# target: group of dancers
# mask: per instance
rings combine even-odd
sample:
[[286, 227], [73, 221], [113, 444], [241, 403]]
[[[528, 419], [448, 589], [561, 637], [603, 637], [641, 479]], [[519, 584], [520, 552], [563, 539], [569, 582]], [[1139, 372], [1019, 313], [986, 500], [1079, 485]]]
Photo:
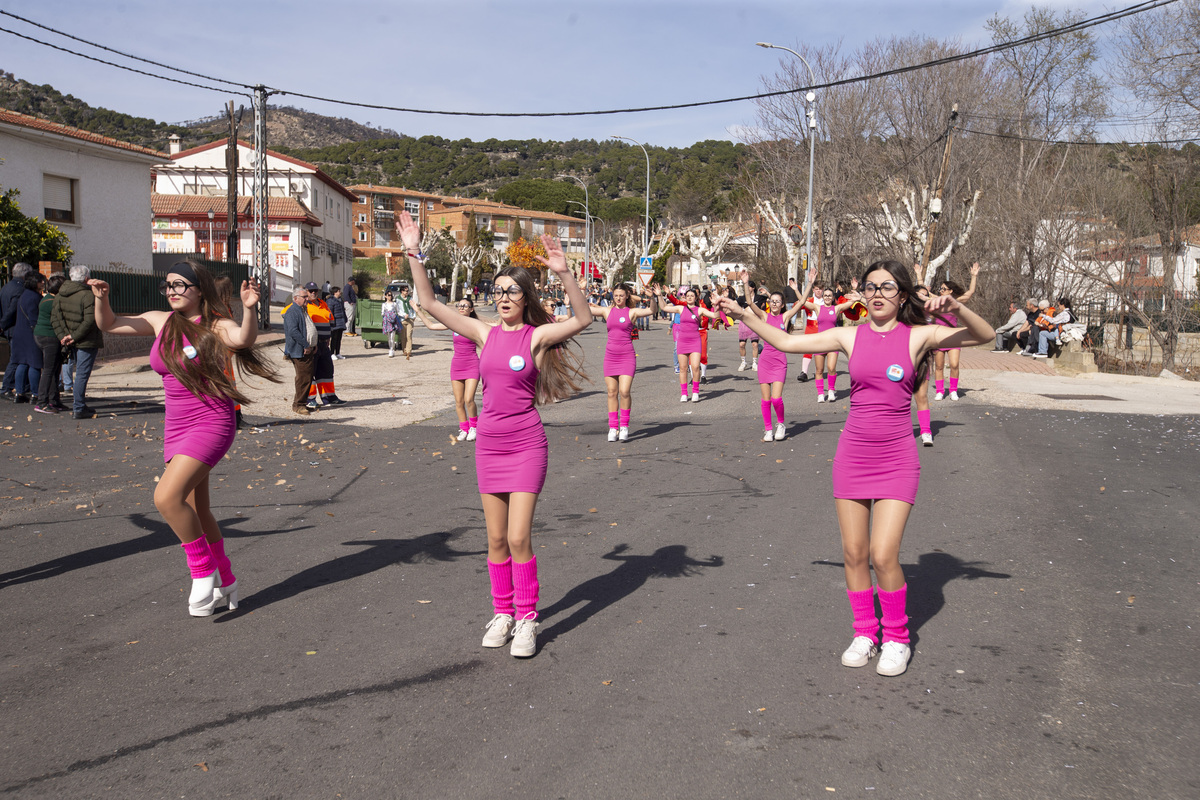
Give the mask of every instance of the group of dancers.
[[[878, 674], [893, 676], [906, 671], [910, 656], [905, 577], [899, 563], [900, 542], [918, 490], [920, 467], [909, 416], [913, 396], [937, 354], [993, 340], [992, 326], [962, 304], [949, 281], [939, 295], [922, 300], [905, 265], [883, 260], [866, 269], [853, 299], [866, 305], [867, 323], [850, 328], [835, 325], [845, 306], [826, 293], [823, 306], [808, 300], [785, 309], [783, 293], [771, 293], [766, 310], [715, 294], [711, 309], [701, 307], [694, 288], [662, 310], [680, 315], [677, 336], [682, 401], [698, 401], [699, 318], [733, 319], [763, 342], [758, 368], [766, 440], [784, 438], [782, 394], [789, 354], [818, 354], [817, 374], [832, 373], [838, 353], [847, 356], [853, 399], [833, 464], [833, 494], [840, 527], [854, 637], [840, 659], [846, 667], [862, 667], [878, 654]], [[527, 658], [537, 653], [539, 566], [530, 541], [534, 514], [547, 474], [548, 442], [536, 405], [571, 396], [586, 377], [578, 352], [568, 346], [596, 317], [604, 320], [609, 334], [604, 363], [610, 442], [627, 440], [635, 357], [631, 341], [636, 319], [652, 312], [630, 307], [631, 291], [618, 286], [609, 307], [590, 306], [555, 239], [543, 236], [546, 255], [538, 260], [560, 279], [573, 314], [557, 318], [543, 307], [528, 270], [503, 267], [493, 279], [497, 324], [479, 319], [469, 298], [449, 308], [435, 296], [419, 253], [420, 229], [407, 214], [396, 223], [408, 256], [421, 314], [432, 328], [450, 330], [455, 338], [451, 374], [462, 439], [474, 439], [477, 481], [487, 528], [487, 563], [493, 612], [481, 643], [486, 648], [509, 646], [512, 656]], [[274, 380], [274, 372], [254, 350], [258, 282], [243, 282], [240, 293], [246, 312], [240, 325], [218, 298], [212, 278], [198, 263], [182, 262], [172, 267], [162, 286], [172, 310], [116, 317], [108, 302], [109, 285], [91, 279], [98, 326], [110, 333], [155, 336], [150, 359], [165, 388], [164, 471], [154, 493], [155, 504], [182, 544], [192, 578], [187, 611], [206, 617], [222, 604], [237, 608], [238, 587], [219, 527], [209, 508], [209, 473], [235, 440], [234, 403], [245, 401], [232, 377], [232, 361], [245, 371]], [[795, 315], [815, 312], [816, 332], [791, 333]], [[476, 407], [473, 394], [483, 385], [482, 410]], [[951, 356], [952, 381], [958, 361]]]

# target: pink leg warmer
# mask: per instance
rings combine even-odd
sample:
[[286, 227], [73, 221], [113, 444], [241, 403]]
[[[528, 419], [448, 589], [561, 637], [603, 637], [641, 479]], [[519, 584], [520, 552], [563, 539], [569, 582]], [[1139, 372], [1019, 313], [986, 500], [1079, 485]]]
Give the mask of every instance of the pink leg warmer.
[[619, 409], [619, 418], [620, 426], [628, 428], [630, 420], [631, 409]]
[[682, 395], [686, 396], [688, 393], [688, 387], [686, 379], [680, 384], [680, 390]]
[[515, 616], [514, 597], [513, 565], [511, 557], [499, 565], [490, 561], [487, 562], [493, 600], [494, 613]]
[[827, 387], [829, 390], [836, 391], [836, 377], [837, 377], [835, 372], [829, 372], [827, 378]]
[[468, 420], [468, 428], [476, 428], [478, 425], [478, 417], [470, 417]]
[[930, 410], [918, 410], [917, 414], [921, 433], [931, 433]]
[[539, 591], [540, 587], [537, 572], [537, 561], [536, 556], [529, 561], [524, 563], [512, 562], [512, 573], [515, 590], [515, 604], [516, 616], [518, 620], [528, 618], [531, 613], [533, 620], [537, 618], [536, 606], [539, 599]]
[[907, 624], [909, 619], [906, 613], [906, 605], [907, 583], [901, 589], [891, 592], [879, 590], [880, 607], [882, 614], [883, 640], [908, 644], [910, 640]]
[[949, 377], [949, 388], [951, 392], [956, 392], [958, 388], [959, 379], [954, 377]]
[[185, 553], [192, 578], [201, 578], [209, 576], [217, 567], [207, 540], [202, 536], [198, 539], [189, 543], [181, 544]]
[[856, 636], [865, 636], [875, 643], [879, 644], [879, 620], [876, 616], [874, 599], [872, 589], [858, 591], [846, 590], [851, 607], [854, 620], [853, 627]]
[[223, 538], [215, 543], [210, 543], [209, 547], [216, 565], [220, 573], [221, 585], [227, 588], [236, 582], [236, 577], [232, 571], [230, 559], [225, 554], [224, 540]]
[[463, 421], [459, 423], [460, 430], [463, 432], [467, 432], [470, 426], [468, 421]]
[[939, 379], [935, 381], [935, 393], [944, 393], [944, 380]]
[[778, 398], [774, 398], [770, 401], [776, 416], [777, 422], [782, 423], [784, 422], [784, 406], [783, 397]]
[[764, 428], [768, 430], [772, 428], [771, 419], [771, 400], [765, 399], [761, 401], [761, 411], [763, 420]]
[[818, 395], [823, 395], [825, 392], [825, 379], [818, 377], [816, 380], [816, 387], [818, 390]]
[[610, 428], [614, 428], [618, 427], [618, 422], [619, 412], [608, 412], [608, 422]]
[[692, 394], [698, 394], [699, 384], [698, 380], [692, 380]]

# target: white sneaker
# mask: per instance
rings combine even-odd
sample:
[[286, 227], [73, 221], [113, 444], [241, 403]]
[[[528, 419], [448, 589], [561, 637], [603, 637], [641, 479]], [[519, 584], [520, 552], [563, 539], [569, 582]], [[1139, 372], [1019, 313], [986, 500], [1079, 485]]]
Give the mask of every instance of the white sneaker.
[[680, 395], [680, 402], [688, 402], [688, 397], [686, 393]]
[[836, 392], [830, 388], [827, 393], [827, 400], [830, 402], [834, 402], [836, 398]]
[[515, 657], [532, 657], [536, 651], [536, 633], [539, 625], [532, 615], [528, 617], [517, 621], [512, 636], [511, 654]]
[[764, 442], [770, 442], [774, 441], [773, 431], [769, 428], [765, 430], [762, 440]]
[[700, 397], [698, 393], [694, 392], [691, 395], [691, 402], [698, 402], [700, 401]]
[[467, 433], [466, 441], [472, 441], [476, 440], [477, 434], [477, 429], [474, 427], [470, 427]]
[[618, 433], [617, 428], [610, 427], [608, 430], [607, 441], [609, 442], [613, 442], [617, 441]]
[[959, 398], [958, 394], [956, 390], [952, 390], [949, 394], [949, 399], [956, 402]]
[[758, 369], [758, 363], [756, 358], [753, 362], [752, 367], [753, 371]]
[[482, 646], [489, 648], [500, 648], [512, 638], [514, 624], [514, 618], [507, 614], [496, 614], [493, 618], [485, 627], [487, 631], [482, 641]]
[[899, 676], [906, 671], [911, 654], [909, 645], [893, 641], [884, 643], [881, 648], [879, 660], [877, 664], [877, 674], [885, 676]]
[[826, 396], [823, 394], [819, 394], [817, 398], [817, 403], [822, 403], [826, 402]]
[[924, 447], [933, 447], [933, 437], [931, 433], [926, 433], [924, 432], [919, 435]]
[[624, 426], [619, 428], [618, 437], [618, 441], [623, 442], [628, 440], [629, 432], [629, 428]]
[[468, 432], [460, 429], [457, 435], [457, 441], [463, 441], [467, 438]]
[[388, 357], [391, 358], [392, 358], [395, 356], [395, 352], [393, 351], [389, 351]]
[[935, 400], [940, 401], [944, 399], [944, 393], [942, 392], [936, 392], [934, 398]]
[[786, 429], [784, 423], [780, 422], [775, 425], [774, 434], [774, 441], [783, 441], [786, 437]]
[[878, 648], [870, 638], [863, 636], [856, 636], [841, 656], [841, 664], [847, 667], [857, 668], [865, 666], [869, 660], [878, 654]]
[[741, 372], [746, 370], [747, 366], [745, 359], [742, 359], [738, 368], [737, 367], [737, 371]]

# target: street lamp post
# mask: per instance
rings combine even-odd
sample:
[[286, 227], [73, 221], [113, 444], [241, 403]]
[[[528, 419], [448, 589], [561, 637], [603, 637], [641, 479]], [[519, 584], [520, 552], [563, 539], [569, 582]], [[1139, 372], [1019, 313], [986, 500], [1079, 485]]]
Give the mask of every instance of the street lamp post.
[[211, 208], [207, 213], [208, 223], [208, 241], [206, 253], [209, 259], [215, 260], [213, 249], [213, 224], [215, 213]]
[[587, 205], [578, 201], [566, 201], [570, 204], [579, 206], [584, 209], [585, 219], [585, 256], [584, 263], [581, 267], [581, 285], [583, 285], [586, 278], [591, 278], [587, 271], [588, 255], [590, 251], [590, 243], [593, 233], [592, 221], [599, 218], [594, 217], [588, 212]]
[[[808, 180], [808, 198], [805, 230], [806, 238], [805, 255], [807, 267], [811, 268], [812, 264], [811, 245], [811, 237], [813, 206], [813, 174], [815, 154], [816, 121], [815, 110], [815, 93], [811, 90], [806, 93], [808, 126], [808, 136], [810, 143], [810, 160]], [[787, 51], [799, 59], [808, 70], [810, 77], [810, 85], [816, 85], [815, 76], [807, 60], [797, 52], [789, 48], [765, 42], [756, 42], [757, 46], [769, 49], [778, 49]], [[798, 277], [789, 274], [789, 278]]]
[[589, 268], [586, 265], [590, 264], [590, 223], [589, 194], [587, 184], [576, 176], [564, 174], [558, 174], [555, 178], [568, 178], [578, 183], [583, 189], [585, 193], [585, 200], [584, 204], [585, 214], [585, 241], [584, 272]]
[[649, 199], [650, 187], [650, 162], [646, 148], [644, 144], [630, 137], [619, 135], [613, 135], [613, 138], [623, 139], [637, 144], [643, 151], [646, 161], [646, 187], [645, 194], [646, 198], [645, 211], [645, 220], [644, 243], [642, 254], [643, 257], [648, 255], [651, 232], [650, 231]]

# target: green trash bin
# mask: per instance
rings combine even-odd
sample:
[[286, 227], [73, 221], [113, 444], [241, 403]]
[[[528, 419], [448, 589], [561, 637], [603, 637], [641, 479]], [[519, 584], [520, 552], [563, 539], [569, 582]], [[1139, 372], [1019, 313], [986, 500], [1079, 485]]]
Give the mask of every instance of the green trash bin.
[[378, 344], [387, 342], [387, 336], [382, 330], [382, 311], [383, 301], [359, 298], [356, 310], [357, 325], [359, 334], [365, 348], [373, 348]]

